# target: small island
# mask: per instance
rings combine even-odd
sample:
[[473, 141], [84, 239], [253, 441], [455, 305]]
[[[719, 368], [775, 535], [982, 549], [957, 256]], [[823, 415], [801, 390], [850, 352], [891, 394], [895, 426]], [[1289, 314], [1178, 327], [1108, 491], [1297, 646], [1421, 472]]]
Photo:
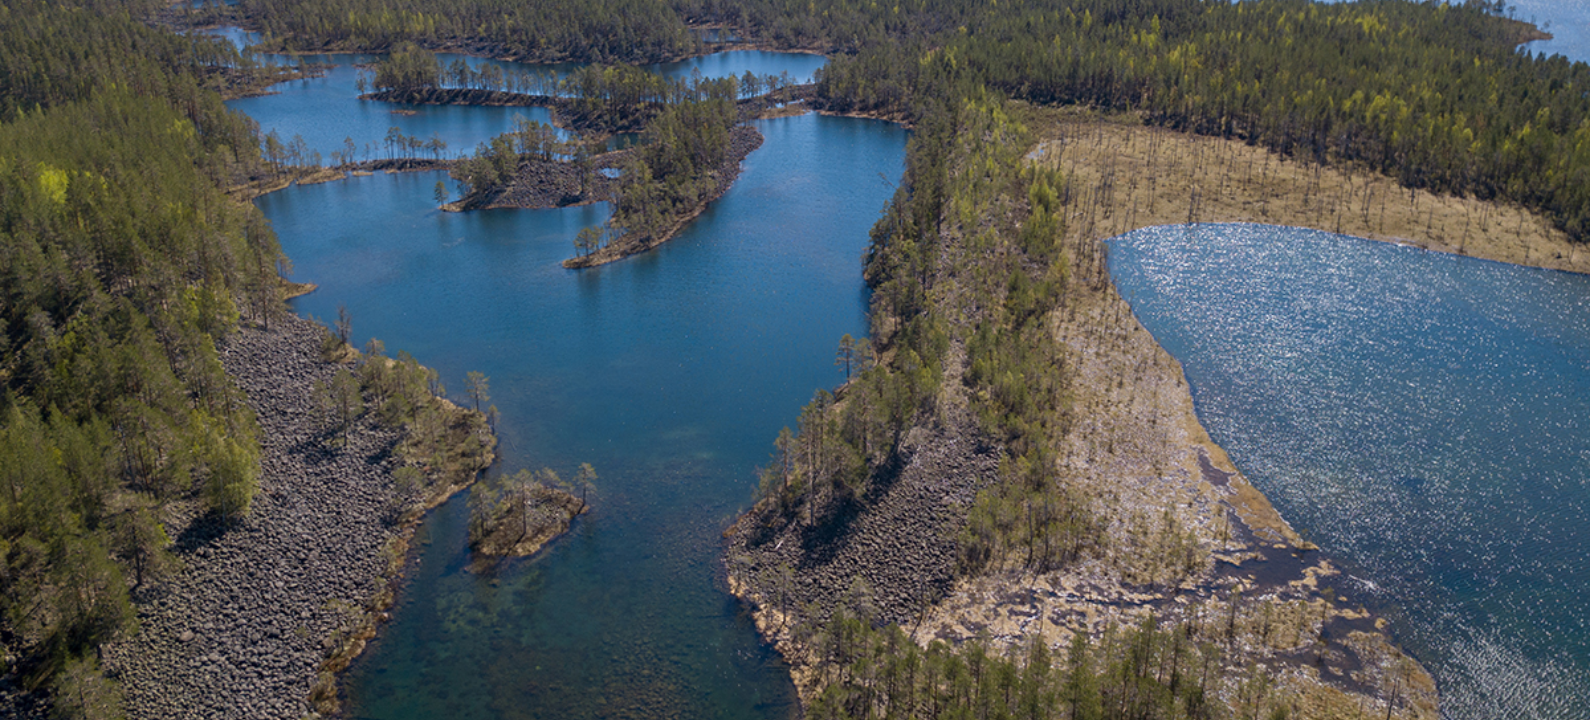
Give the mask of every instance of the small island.
[[535, 473], [527, 470], [481, 483], [473, 492], [469, 500], [470, 510], [469, 542], [479, 561], [487, 558], [510, 557], [526, 557], [534, 554], [552, 540], [567, 532], [573, 519], [589, 510], [587, 495], [597, 476], [590, 464], [582, 464], [570, 484], [564, 484], [553, 470], [545, 468]]
[[[1102, 238], [1149, 224], [1248, 221], [1314, 227], [1471, 256], [1582, 272], [1590, 270], [1590, 68], [1514, 46], [1550, 35], [1505, 16], [1505, 2], [1246, 3], [1059, 3], [1043, 13], [1019, 4], [734, 5], [534, 4], [386, 0], [96, 4], [15, 2], [1, 25], [0, 152], [0, 252], [6, 253], [0, 440], [11, 491], [0, 506], [6, 576], [0, 587], [0, 716], [219, 717], [232, 708], [284, 719], [338, 710], [337, 676], [387, 617], [419, 518], [495, 461], [482, 377], [471, 379], [472, 411], [445, 401], [438, 374], [375, 343], [354, 350], [345, 313], [332, 336], [282, 306], [287, 259], [253, 197], [279, 188], [380, 171], [449, 169], [467, 191], [453, 210], [613, 202], [612, 220], [581, 232], [566, 268], [598, 266], [664, 243], [728, 188], [761, 137], [744, 121], [809, 108], [914, 125], [906, 170], [866, 258], [871, 338], [841, 344], [847, 384], [818, 394], [793, 431], [779, 435], [755, 505], [725, 534], [725, 580], [788, 661], [808, 717], [1007, 715], [1018, 699], [1026, 716], [1439, 717], [1435, 681], [1368, 610], [1344, 571], [1301, 538], [1198, 424], [1185, 378], [1114, 288]], [[442, 142], [402, 135], [331, 153], [329, 169], [303, 140], [266, 133], [221, 103], [323, 68], [266, 66], [215, 38], [170, 32], [228, 23], [259, 32], [265, 50], [391, 52], [367, 98], [404, 102], [548, 107], [552, 126], [527, 125], [453, 161]], [[535, 554], [588, 510], [589, 465], [567, 487], [549, 470], [500, 476], [472, 492], [471, 543], [478, 559]], [[737, 46], [822, 51], [832, 58], [809, 91], [777, 78], [672, 79], [597, 63], [561, 78], [435, 60], [436, 50], [539, 62], [650, 63], [705, 53], [705, 28], [732, 32]], [[644, 146], [607, 152], [609, 136], [642, 132]]]
[[[562, 262], [565, 268], [594, 267], [654, 248], [673, 237], [735, 183], [743, 160], [764, 142], [760, 133], [744, 123], [755, 118], [793, 114], [811, 95], [812, 87], [793, 84], [787, 75], [758, 77], [752, 73], [716, 79], [663, 77], [634, 67], [590, 65], [561, 78], [551, 73], [513, 72], [489, 64], [476, 70], [459, 60], [444, 66], [431, 51], [406, 45], [374, 65], [368, 99], [411, 103], [542, 107], [550, 109], [551, 124], [521, 119], [516, 128], [479, 145], [473, 155], [450, 163], [450, 177], [462, 187], [462, 198], [442, 205], [448, 211], [502, 208], [553, 208], [607, 201], [614, 203], [613, 216], [601, 227], [586, 228], [574, 240], [577, 255]], [[642, 133], [639, 147], [601, 151], [613, 133]], [[559, 129], [579, 135], [561, 140]], [[438, 200], [445, 199], [445, 187], [438, 187]]]

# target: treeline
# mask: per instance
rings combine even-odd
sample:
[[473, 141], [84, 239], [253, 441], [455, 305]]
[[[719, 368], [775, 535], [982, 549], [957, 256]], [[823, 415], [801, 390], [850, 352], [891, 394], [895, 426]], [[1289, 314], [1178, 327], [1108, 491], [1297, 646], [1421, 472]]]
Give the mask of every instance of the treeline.
[[0, 88], [0, 121], [10, 122], [59, 105], [80, 101], [112, 88], [147, 96], [180, 111], [194, 129], [204, 152], [200, 157], [204, 172], [218, 179], [233, 180], [237, 173], [251, 169], [249, 149], [255, 142], [253, 122], [227, 111], [213, 91], [211, 79], [219, 68], [250, 65], [230, 44], [211, 38], [189, 38], [162, 32], [143, 25], [128, 9], [138, 9], [141, 4], [100, 1], [61, 4], [24, 0], [0, 7], [0, 76], [7, 80]]
[[[210, 63], [233, 61], [213, 47], [143, 28], [118, 4], [22, 3], [0, 8], [0, 53], [7, 77], [0, 99], [0, 299], [0, 612], [0, 636], [30, 687], [53, 685], [59, 697], [104, 699], [114, 709], [115, 688], [95, 670], [96, 647], [136, 626], [129, 591], [174, 569], [162, 517], [170, 504], [199, 502], [223, 522], [246, 514], [257, 488], [259, 453], [254, 416], [220, 365], [215, 343], [245, 318], [268, 324], [281, 309], [278, 272], [286, 262], [260, 211], [229, 198], [220, 188], [258, 170], [257, 140], [251, 123], [228, 112], [201, 77]], [[62, 714], [93, 709], [63, 703]]]
[[266, 33], [265, 48], [293, 51], [334, 49], [384, 51], [409, 41], [432, 49], [465, 49], [482, 54], [538, 62], [572, 61], [642, 63], [669, 60], [701, 53], [709, 49], [688, 26], [711, 23], [729, 25], [738, 36], [782, 47], [851, 52], [880, 37], [922, 37], [954, 29], [988, 6], [969, 2], [944, 3], [921, 0], [884, 4], [861, 0], [731, 2], [724, 0], [601, 0], [595, 3], [566, 0], [528, 5], [498, 0], [466, 0], [458, 3], [435, 0], [336, 0], [330, 3], [301, 0], [244, 0], [232, 12], [209, 11], [208, 20], [238, 19]]
[[[402, 463], [393, 473], [395, 485], [392, 521], [412, 520], [429, 507], [438, 492], [467, 484], [494, 461], [496, 441], [486, 412], [461, 408], [444, 400], [446, 391], [434, 369], [423, 366], [406, 351], [389, 358], [383, 342], [371, 338], [360, 353], [349, 344], [350, 322], [345, 314], [337, 321], [335, 334], [325, 329], [321, 342], [322, 360], [342, 364], [327, 382], [315, 384], [314, 392], [325, 443], [346, 445], [348, 434], [362, 418], [370, 417], [380, 425], [405, 431], [394, 453]], [[470, 393], [485, 393], [483, 385]]]
[[[971, 576], [1012, 561], [1039, 573], [1065, 565], [1102, 542], [1101, 526], [1087, 497], [1057, 474], [1056, 445], [1068, 430], [1066, 371], [1057, 353], [1045, 318], [1062, 306], [1071, 278], [1068, 255], [1060, 246], [1063, 218], [1059, 196], [1064, 183], [1055, 173], [1025, 166], [1019, 160], [1031, 141], [1026, 129], [1009, 117], [998, 99], [974, 96], [955, 107], [940, 105], [921, 122], [910, 144], [903, 186], [873, 230], [866, 271], [873, 293], [873, 337], [865, 354], [882, 360], [863, 364], [837, 395], [823, 391], [802, 411], [797, 431], [783, 430], [776, 441], [773, 460], [762, 472], [760, 521], [818, 523], [825, 516], [864, 504], [868, 480], [893, 462], [905, 432], [937, 414], [947, 355], [954, 344], [965, 348], [965, 372], [947, 379], [964, 385], [981, 434], [1003, 448], [999, 482], [979, 494], [960, 540], [960, 574]], [[944, 275], [956, 277], [954, 291], [963, 307], [980, 309], [954, 324], [931, 299]], [[957, 246], [951, 257], [942, 256], [947, 242]]]
[[976, 641], [957, 648], [937, 640], [923, 648], [896, 625], [878, 629], [869, 621], [864, 607], [838, 611], [834, 619], [812, 638], [824, 689], [805, 711], [813, 720], [864, 720], [913, 717], [1084, 720], [1127, 718], [1143, 720], [1212, 720], [1216, 718], [1289, 718], [1295, 703], [1275, 692], [1275, 682], [1261, 665], [1238, 670], [1227, 667], [1231, 637], [1222, 623], [1176, 622], [1160, 628], [1150, 617], [1132, 627], [1109, 626], [1096, 642], [1085, 633], [1075, 633], [1061, 658], [1036, 636], [1017, 654], [994, 653]]
[[[688, 216], [724, 189], [737, 143], [745, 146], [755, 132], [739, 126], [739, 78], [677, 80], [652, 75], [632, 68], [593, 68], [583, 82], [577, 72], [561, 85], [574, 95], [575, 106], [588, 102], [606, 112], [622, 114], [634, 95], [608, 93], [608, 80], [643, 75], [649, 78], [641, 82], [665, 89], [656, 100], [633, 100], [655, 112], [646, 122], [641, 146], [632, 151], [623, 167], [613, 196], [614, 211], [604, 228], [589, 228], [576, 238], [577, 262], [607, 250], [645, 245], [669, 233]], [[595, 183], [590, 143], [580, 139], [560, 140], [554, 127], [520, 119], [515, 129], [480, 145], [472, 157], [455, 162], [450, 175], [464, 190], [463, 206], [472, 207], [507, 187], [521, 173], [537, 164], [568, 163], [575, 167], [582, 197]], [[780, 83], [771, 77], [756, 88], [780, 88]]]
[[585, 463], [580, 466], [571, 480], [566, 483], [553, 469], [545, 468], [535, 472], [525, 469], [481, 483], [472, 489], [470, 496], [469, 543], [474, 552], [489, 556], [526, 555], [534, 552], [546, 542], [567, 531], [573, 518], [588, 511], [587, 497], [597, 477], [592, 465]]
[[226, 91], [260, 84], [277, 75], [275, 68], [260, 64], [223, 39], [197, 33], [182, 36], [151, 27], [142, 20], [164, 4], [147, 0], [83, 0], [62, 4], [33, 0], [21, 0], [0, 6], [0, 77], [6, 78], [4, 92], [0, 92], [0, 120], [13, 119], [18, 113], [82, 98], [94, 89], [113, 84], [215, 112], [209, 103], [199, 102], [204, 90]]
[[[1074, 430], [1070, 401], [1074, 381], [1053, 328], [1107, 282], [1096, 243], [1066, 233], [1066, 219], [1079, 211], [1065, 177], [1023, 161], [1032, 139], [1007, 102], [988, 92], [959, 97], [950, 92], [933, 99], [909, 145], [904, 182], [874, 230], [867, 263], [876, 363], [865, 363], [836, 394], [821, 391], [801, 415], [798, 430], [781, 432], [767, 468], [748, 543], [767, 542], [793, 523], [815, 528], [795, 537], [822, 537], [825, 521], [868, 511], [871, 487], [898, 466], [901, 438], [911, 430], [953, 424], [963, 397], [978, 439], [1000, 449], [999, 475], [972, 501], [958, 544], [957, 576], [1045, 573], [1091, 559], [1114, 566], [1133, 587], [1174, 587], [1207, 567], [1207, 554], [1168, 508], [1158, 523], [1138, 512], [1118, 518], [1132, 529], [1120, 538], [1108, 528], [1116, 508], [1066, 475], [1062, 445]], [[882, 623], [884, 598], [898, 587], [871, 589], [859, 580], [824, 612], [822, 599], [800, 597], [787, 567], [737, 579], [749, 583], [789, 630], [781, 633], [815, 689], [807, 718], [965, 717], [1010, 718], [1285, 718], [1310, 706], [1297, 685], [1278, 691], [1281, 676], [1265, 646], [1323, 657], [1330, 602], [1292, 601], [1283, 612], [1272, 598], [1244, 603], [1239, 593], [1210, 596], [1189, 606], [1144, 607], [1133, 624], [1055, 628], [1038, 619], [1028, 635], [1073, 638], [1062, 662], [1042, 640], [1026, 639], [1006, 653], [982, 642], [918, 644], [901, 626]], [[1376, 666], [1377, 712], [1393, 716], [1412, 707], [1398, 679], [1418, 672], [1404, 659]], [[1117, 563], [1123, 557], [1146, 558], [1153, 569], [1144, 573]], [[840, 363], [857, 358], [853, 343], [841, 343]]]
[[[950, 75], [984, 84], [1015, 97], [1046, 104], [1079, 104], [1140, 112], [1153, 122], [1180, 129], [1248, 140], [1287, 154], [1324, 162], [1362, 163], [1416, 188], [1511, 201], [1544, 213], [1576, 240], [1585, 240], [1590, 228], [1590, 65], [1515, 51], [1514, 44], [1526, 37], [1523, 25], [1501, 18], [1494, 3], [1443, 4], [1379, 0], [1345, 4], [1324, 4], [1290, 0], [1210, 4], [1176, 0], [1033, 0], [1005, 4], [970, 19], [965, 29], [924, 42], [882, 37], [852, 58], [836, 59], [826, 70], [818, 92], [838, 109], [893, 110], [915, 115], [925, 76]], [[901, 49], [911, 50], [918, 62], [900, 62]]]
[[968, 17], [983, 12], [990, 5], [974, 2], [942, 2], [935, 0], [907, 0], [897, 3], [877, 3], [870, 0], [759, 0], [740, 2], [733, 0], [673, 0], [672, 7], [692, 23], [722, 24], [732, 28], [741, 37], [784, 48], [818, 50], [826, 53], [851, 53], [885, 38], [923, 38], [954, 30], [965, 23]]
[[1503, 4], [1486, 0], [1449, 3], [1382, 0], [1323, 5], [1305, 0], [1211, 3], [1194, 0], [1015, 0], [1001, 3], [754, 0], [677, 0], [671, 3], [619, 0], [572, 9], [539, 4], [533, 9], [501, 7], [501, 0], [439, 5], [433, 0], [345, 0], [328, 4], [291, 0], [255, 0], [244, 3], [244, 14], [287, 46], [382, 50], [405, 41], [536, 60], [652, 61], [702, 51], [684, 23], [721, 23], [748, 40], [780, 47], [846, 52], [825, 70], [822, 96], [833, 110], [869, 110], [919, 119], [926, 86], [946, 76], [1039, 103], [1077, 103], [1138, 112], [1165, 126], [1248, 140], [1282, 152], [1326, 162], [1363, 163], [1414, 188], [1512, 201], [1546, 215], [1577, 241], [1590, 233], [1590, 66], [1515, 51], [1514, 44], [1530, 37], [1524, 25], [1502, 18]]
[[561, 75], [551, 70], [542, 71], [513, 68], [488, 63], [473, 67], [459, 57], [444, 65], [433, 52], [405, 43], [375, 65], [369, 88], [393, 99], [425, 100], [440, 90], [473, 90], [488, 93], [508, 93], [527, 104], [545, 105], [556, 109], [563, 124], [572, 128], [604, 132], [639, 131], [666, 106], [723, 94], [725, 82], [731, 97], [743, 99], [779, 91], [794, 84], [787, 74], [758, 76], [748, 70], [745, 75], [709, 81], [700, 77], [669, 77], [628, 65], [587, 64]]
[[697, 54], [702, 45], [675, 12], [658, 0], [552, 0], [532, 3], [492, 0], [243, 0], [235, 10], [242, 19], [265, 34], [264, 49], [290, 51], [337, 50], [386, 51], [408, 41], [433, 49], [458, 48], [481, 54], [537, 62], [651, 62]]
[[610, 219], [597, 247], [585, 248], [588, 254], [604, 244], [631, 244], [661, 237], [721, 190], [738, 119], [733, 80], [701, 82], [701, 98], [673, 104], [646, 125], [643, 145], [622, 171]]

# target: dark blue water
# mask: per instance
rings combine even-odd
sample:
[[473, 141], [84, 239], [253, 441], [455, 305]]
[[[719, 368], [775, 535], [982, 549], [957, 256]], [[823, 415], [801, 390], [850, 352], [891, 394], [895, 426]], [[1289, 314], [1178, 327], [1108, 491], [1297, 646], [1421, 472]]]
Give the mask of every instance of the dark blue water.
[[346, 303], [359, 341], [373, 335], [434, 365], [458, 395], [466, 370], [489, 375], [492, 401], [501, 411], [502, 471], [547, 465], [567, 473], [579, 462], [592, 462], [600, 475], [597, 509], [539, 559], [510, 562], [485, 577], [468, 573], [463, 499], [439, 508], [422, 528], [419, 558], [391, 622], [350, 675], [347, 685], [354, 716], [383, 718], [628, 717], [762, 718], [787, 716], [795, 702], [786, 671], [715, 581], [721, 531], [746, 504], [779, 427], [790, 424], [814, 391], [843, 379], [832, 361], [840, 334], [865, 334], [866, 291], [859, 272], [868, 232], [891, 189], [878, 176], [896, 178], [902, 169], [905, 132], [886, 123], [810, 116], [760, 122], [767, 143], [748, 158], [741, 180], [678, 238], [651, 253], [581, 273], [561, 269], [577, 230], [605, 219], [605, 206], [538, 211], [434, 212], [431, 194], [439, 173], [379, 175], [282, 191], [259, 199], [296, 267], [295, 279], [320, 283], [318, 292], [296, 301], [298, 311], [327, 319]]
[[1307, 230], [1250, 225], [1151, 227], [1111, 241], [1110, 272], [1142, 322], [1185, 368], [1201, 420], [1238, 466], [1299, 530], [1346, 563], [1362, 592], [1392, 616], [1397, 637], [1433, 671], [1442, 692], [1444, 716], [1460, 718], [1590, 718], [1590, 620], [1584, 612], [1590, 588], [1590, 367], [1590, 277], [1495, 263]]

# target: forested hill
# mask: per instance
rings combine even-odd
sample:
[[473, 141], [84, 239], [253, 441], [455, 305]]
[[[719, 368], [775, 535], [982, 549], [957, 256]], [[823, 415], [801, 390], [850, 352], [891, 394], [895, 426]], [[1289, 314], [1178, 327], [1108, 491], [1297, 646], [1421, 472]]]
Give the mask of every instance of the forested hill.
[[469, 0], [461, 3], [442, 0], [401, 0], [394, 2], [359, 0], [249, 0], [235, 9], [266, 35], [265, 47], [294, 51], [311, 50], [388, 49], [405, 40], [433, 48], [452, 47], [489, 55], [508, 56], [534, 61], [563, 61], [635, 62], [696, 54], [701, 47], [680, 16], [655, 0], [542, 0], [534, 3], [511, 0]]
[[0, 218], [0, 612], [5, 655], [29, 686], [55, 686], [62, 715], [115, 706], [113, 687], [95, 670], [96, 646], [133, 628], [129, 590], [172, 568], [160, 517], [168, 503], [196, 500], [223, 519], [246, 513], [257, 484], [259, 449], [254, 416], [220, 365], [215, 343], [245, 315], [264, 322], [280, 310], [277, 269], [284, 259], [259, 210], [228, 197], [221, 189], [258, 166], [258, 138], [250, 121], [228, 112], [206, 85], [240, 59], [209, 41], [193, 41], [145, 27], [128, 11], [152, 11], [135, 3], [17, 1], [0, 11]]
[[1590, 66], [1515, 50], [1532, 29], [1504, 18], [1488, 2], [1453, 5], [1376, 0], [1340, 5], [1291, 0], [1226, 4], [1171, 0], [1015, 1], [980, 16], [963, 30], [907, 45], [878, 44], [831, 64], [819, 91], [840, 109], [921, 113], [920, 103], [938, 94], [931, 87], [988, 85], [1014, 97], [1045, 104], [1081, 104], [1142, 113], [1152, 122], [1195, 132], [1245, 139], [1281, 152], [1325, 162], [1363, 163], [1412, 187], [1515, 202], [1544, 213], [1579, 242], [1590, 235]]
[[[86, 0], [82, 2], [49, 3], [38, 0], [19, 0], [0, 5], [0, 78], [0, 120], [13, 120], [19, 111], [43, 108], [85, 98], [97, 90], [115, 85], [138, 93], [163, 97], [190, 112], [220, 113], [220, 104], [200, 101], [201, 90], [222, 90], [267, 70], [243, 55], [228, 41], [201, 35], [186, 37], [149, 26], [142, 20], [161, 5], [145, 0], [118, 2], [111, 0]], [[210, 126], [235, 122], [215, 117], [204, 121]]]
[[1141, 112], [1154, 123], [1198, 132], [1246, 139], [1284, 153], [1325, 161], [1365, 164], [1415, 187], [1515, 202], [1545, 214], [1577, 241], [1590, 234], [1590, 67], [1516, 50], [1534, 29], [1506, 18], [1504, 3], [1485, 0], [1449, 3], [1378, 0], [1326, 5], [1304, 0], [1264, 0], [1234, 3], [1193, 0], [1022, 0], [877, 3], [869, 0], [604, 0], [598, 2], [511, 4], [496, 0], [245, 0], [235, 8], [208, 12], [250, 24], [267, 34], [267, 48], [383, 50], [403, 41], [531, 60], [657, 61], [710, 50], [689, 32], [690, 25], [724, 25], [751, 45], [835, 52], [820, 91], [832, 109], [920, 116], [950, 88], [988, 87], [1037, 103], [1074, 103]]

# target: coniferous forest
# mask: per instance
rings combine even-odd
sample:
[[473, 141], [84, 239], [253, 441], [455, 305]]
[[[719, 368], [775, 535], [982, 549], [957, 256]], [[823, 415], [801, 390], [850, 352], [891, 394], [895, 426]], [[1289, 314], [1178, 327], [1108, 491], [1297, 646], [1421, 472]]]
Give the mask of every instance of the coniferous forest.
[[219, 362], [215, 343], [244, 317], [266, 324], [280, 311], [278, 272], [286, 261], [260, 212], [227, 196], [223, 189], [247, 178], [258, 166], [257, 134], [248, 120], [226, 110], [214, 89], [245, 61], [215, 41], [186, 39], [147, 26], [141, 17], [154, 7], [120, 3], [61, 4], [23, 1], [0, 8], [0, 56], [7, 82], [0, 100], [0, 298], [0, 383], [0, 470], [6, 489], [0, 502], [0, 604], [6, 645], [26, 666], [28, 681], [85, 697], [98, 696], [103, 682], [92, 669], [98, 644], [135, 630], [128, 591], [173, 569], [160, 516], [163, 505], [196, 493], [222, 522], [247, 513], [257, 486], [259, 451], [253, 414]]
[[[160, 514], [169, 503], [198, 501], [221, 524], [247, 515], [257, 487], [260, 453], [255, 417], [220, 363], [216, 344], [244, 322], [267, 326], [282, 315], [281, 276], [290, 266], [259, 210], [227, 193], [268, 173], [254, 123], [222, 105], [223, 94], [260, 84], [272, 74], [225, 42], [172, 32], [166, 25], [232, 22], [263, 32], [269, 51], [406, 51], [411, 65], [387, 64], [377, 82], [392, 90], [445, 84], [449, 72], [415, 50], [451, 50], [530, 61], [652, 63], [708, 52], [693, 27], [730, 27], [747, 46], [829, 53], [813, 99], [823, 109], [905, 119], [917, 128], [902, 186], [877, 226], [866, 267], [878, 337], [850, 347], [856, 370], [842, 400], [821, 392], [763, 472], [760, 511], [767, 522], [820, 524], [823, 514], [864, 510], [871, 483], [896, 465], [905, 436], [933, 416], [952, 342], [950, 320], [933, 300], [934, 271], [946, 263], [948, 227], [1006, 213], [975, 241], [1000, 259], [977, 269], [967, 291], [987, 302], [959, 337], [977, 430], [1003, 453], [998, 486], [978, 496], [957, 546], [957, 572], [969, 577], [1014, 556], [1041, 571], [1096, 551], [1102, 519], [1054, 473], [1053, 438], [1068, 431], [1066, 371], [1038, 339], [1044, 319], [1102, 261], [1057, 246], [1063, 178], [1017, 166], [1026, 138], [1011, 101], [1135, 113], [1152, 125], [1255, 144], [1294, 159], [1371, 169], [1413, 188], [1514, 203], [1542, 214], [1576, 242], [1590, 241], [1590, 66], [1518, 51], [1531, 28], [1508, 19], [1502, 2], [1101, 0], [906, 1], [795, 0], [256, 0], [173, 9], [156, 0], [13, 0], [0, 7], [0, 618], [0, 642], [30, 688], [56, 693], [63, 716], [103, 717], [117, 690], [97, 669], [97, 647], [136, 630], [131, 591], [175, 570]], [[1038, 706], [1073, 717], [1227, 717], [1248, 711], [1213, 709], [1188, 665], [1216, 653], [1211, 638], [1148, 626], [1073, 648], [1063, 673], [1040, 646], [1013, 660], [911, 645], [860, 604], [808, 618], [827, 688], [809, 710], [816, 716], [1046, 716]], [[736, 121], [734, 85], [650, 86], [632, 68], [575, 75], [589, 117], [601, 120], [617, 106], [650, 104], [646, 145], [625, 177], [613, 225], [619, 232], [656, 233], [702, 195]], [[503, 175], [478, 158], [454, 171], [473, 187]], [[1041, 523], [1014, 513], [1041, 505]]]
[[1506, 18], [1503, 2], [1425, 3], [1390, 0], [1337, 4], [1290, 0], [1257, 3], [1195, 2], [1187, 0], [1020, 0], [1002, 3], [757, 2], [585, 3], [506, 10], [497, 2], [247, 0], [218, 16], [248, 18], [267, 32], [267, 47], [384, 50], [404, 41], [533, 61], [560, 60], [651, 62], [705, 51], [686, 29], [688, 24], [723, 24], [768, 47], [816, 49], [836, 55], [819, 86], [832, 109], [921, 115], [943, 93], [984, 84], [1011, 98], [1144, 112], [1151, 122], [1194, 132], [1238, 138], [1318, 161], [1362, 163], [1413, 187], [1515, 202], [1548, 215], [1575, 239], [1590, 233], [1590, 187], [1584, 169], [1590, 159], [1586, 88], [1590, 67], [1514, 50], [1533, 30]]

